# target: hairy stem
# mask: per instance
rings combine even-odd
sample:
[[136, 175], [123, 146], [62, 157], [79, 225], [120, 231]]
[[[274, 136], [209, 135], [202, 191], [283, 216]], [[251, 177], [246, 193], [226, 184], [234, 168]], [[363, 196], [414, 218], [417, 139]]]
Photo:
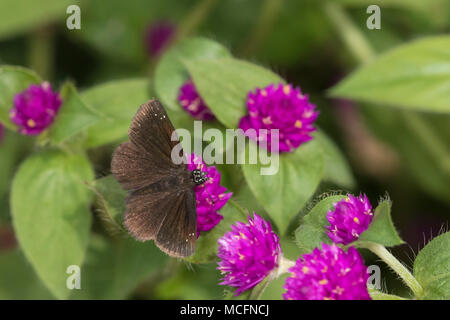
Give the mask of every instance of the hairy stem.
[[407, 286], [411, 289], [417, 299], [423, 297], [423, 289], [416, 279], [406, 267], [400, 262], [382, 245], [375, 243], [369, 242], [361, 243], [361, 247], [366, 248], [371, 251], [384, 261], [392, 270], [398, 274]]
[[237, 209], [242, 215], [246, 220], [249, 214], [247, 210], [246, 210], [239, 204], [235, 201], [231, 199], [229, 199], [228, 202], [229, 203]]
[[286, 257], [282, 256], [280, 257], [279, 266], [277, 270], [276, 277], [278, 277], [283, 274], [285, 273], [289, 273], [289, 268], [293, 267], [295, 264], [295, 262], [285, 258]]

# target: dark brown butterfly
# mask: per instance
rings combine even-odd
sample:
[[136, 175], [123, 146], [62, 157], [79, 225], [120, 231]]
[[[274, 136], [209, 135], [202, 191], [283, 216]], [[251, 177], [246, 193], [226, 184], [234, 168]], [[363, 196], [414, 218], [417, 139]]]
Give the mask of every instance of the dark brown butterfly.
[[[130, 141], [121, 144], [114, 152], [111, 166], [113, 174], [124, 189], [129, 191], [126, 203], [124, 222], [127, 229], [134, 238], [141, 241], [153, 240], [160, 249], [171, 256], [178, 257], [185, 257], [193, 254], [195, 250], [196, 234], [196, 204], [194, 186], [203, 184], [207, 179], [201, 170], [188, 171], [186, 164], [175, 164], [171, 158], [172, 148], [179, 143], [178, 138], [164, 108], [158, 100], [151, 100], [140, 107], [131, 124], [128, 134]], [[173, 133], [175, 142], [171, 139]]]

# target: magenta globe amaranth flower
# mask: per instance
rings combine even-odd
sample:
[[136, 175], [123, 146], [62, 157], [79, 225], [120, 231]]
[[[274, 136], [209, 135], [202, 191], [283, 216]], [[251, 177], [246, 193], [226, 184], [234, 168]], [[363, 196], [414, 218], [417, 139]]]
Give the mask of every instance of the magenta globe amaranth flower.
[[247, 225], [241, 222], [232, 225], [231, 230], [218, 240], [218, 256], [221, 260], [218, 264], [218, 268], [224, 276], [220, 284], [231, 286], [237, 288], [236, 295], [254, 287], [278, 267], [282, 254], [278, 236], [272, 230], [270, 223], [254, 213], [253, 219], [249, 216]]
[[326, 226], [328, 231], [327, 234], [334, 243], [348, 244], [358, 239], [362, 232], [366, 230], [373, 218], [373, 214], [372, 207], [366, 195], [361, 195], [356, 197], [350, 194], [348, 194], [346, 198], [336, 203], [333, 210], [329, 211], [327, 215], [327, 219], [331, 226]]
[[13, 123], [17, 125], [20, 133], [28, 135], [37, 135], [39, 134], [51, 125], [58, 112], [62, 102], [59, 94], [52, 91], [51, 86], [48, 82], [44, 82], [40, 85], [33, 84], [28, 88], [22, 92], [15, 95], [13, 100], [14, 106], [10, 112], [10, 117]]
[[154, 56], [158, 56], [168, 44], [172, 38], [175, 32], [175, 28], [174, 24], [170, 22], [165, 20], [160, 20], [162, 21], [157, 21], [153, 23], [147, 28], [146, 35], [146, 40], [147, 50], [150, 55]]
[[199, 157], [192, 153], [192, 154], [188, 156], [188, 170], [192, 171], [196, 169], [206, 172], [206, 177], [209, 179], [202, 185], [195, 186], [197, 217], [197, 239], [199, 236], [201, 231], [208, 231], [215, 227], [224, 217], [217, 212], [225, 205], [232, 195], [232, 193], [226, 193], [226, 188], [220, 185], [221, 177], [220, 172], [213, 166], [207, 167], [204, 161]]
[[297, 260], [295, 265], [289, 269], [292, 275], [286, 279], [284, 288], [288, 291], [282, 297], [287, 300], [366, 300], [371, 299], [366, 286], [368, 275], [367, 270], [362, 258], [358, 252], [354, 247], [350, 247], [347, 252], [335, 245], [329, 245], [324, 243], [321, 250], [315, 248], [312, 253], [303, 255], [303, 257]]
[[207, 121], [216, 119], [215, 117], [204, 101], [198, 93], [192, 80], [190, 79], [182, 86], [180, 88], [178, 99], [183, 109], [196, 119], [201, 120]]
[[[281, 152], [289, 152], [295, 149], [304, 143], [312, 139], [311, 133], [315, 130], [313, 124], [319, 114], [315, 109], [315, 105], [309, 102], [308, 95], [303, 95], [299, 88], [294, 88], [290, 85], [279, 84], [277, 85], [272, 84], [264, 88], [258, 88], [253, 92], [249, 92], [246, 102], [249, 114], [240, 119], [239, 127], [243, 130], [256, 129], [256, 135], [252, 133], [246, 135], [251, 139], [261, 141], [267, 142], [267, 148], [270, 150], [272, 146], [270, 136], [274, 133], [270, 130], [279, 129], [279, 145], [278, 150]], [[270, 133], [267, 135], [262, 135], [258, 129], [266, 129]]]

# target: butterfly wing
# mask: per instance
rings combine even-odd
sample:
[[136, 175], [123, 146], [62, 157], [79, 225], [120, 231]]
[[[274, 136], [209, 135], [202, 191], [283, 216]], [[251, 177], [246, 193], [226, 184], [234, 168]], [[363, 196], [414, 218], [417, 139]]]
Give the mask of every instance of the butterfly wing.
[[[175, 165], [171, 159], [171, 152], [173, 147], [179, 142], [174, 129], [162, 105], [156, 100], [151, 100], [140, 107], [131, 124], [128, 134], [130, 141], [121, 144], [114, 152], [111, 166], [112, 172], [118, 181], [125, 190], [135, 190], [164, 179], [165, 177], [188, 170], [185, 164]], [[173, 134], [174, 136], [174, 141], [170, 141]]]
[[141, 106], [133, 120], [128, 135], [131, 140], [120, 145], [114, 153], [111, 166], [113, 174], [124, 189], [130, 191], [127, 201], [124, 223], [129, 232], [139, 241], [153, 240], [165, 252], [172, 256], [182, 257], [190, 255], [195, 251], [196, 229], [196, 214], [194, 184], [190, 173], [185, 164], [174, 164], [171, 158], [172, 148], [179, 142], [174, 128], [161, 104], [156, 100], [152, 100]]
[[196, 232], [196, 217], [195, 194], [193, 189], [175, 192], [171, 191], [154, 190], [153, 188], [149, 187], [131, 193], [127, 200], [127, 207], [125, 215], [124, 223], [127, 229], [139, 241], [154, 240], [156, 245], [163, 251], [172, 256], [177, 257], [185, 257], [193, 254], [195, 250]]

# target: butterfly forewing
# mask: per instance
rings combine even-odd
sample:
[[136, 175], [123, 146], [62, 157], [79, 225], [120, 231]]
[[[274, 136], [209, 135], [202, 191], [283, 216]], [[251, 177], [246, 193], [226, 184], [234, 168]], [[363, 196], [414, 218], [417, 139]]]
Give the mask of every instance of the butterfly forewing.
[[[140, 241], [153, 240], [165, 252], [172, 256], [182, 257], [191, 255], [195, 249], [196, 231], [196, 215], [194, 183], [192, 177], [185, 164], [174, 164], [171, 159], [172, 148], [179, 142], [174, 133], [174, 129], [162, 105], [156, 100], [152, 100], [141, 106], [133, 120], [128, 134], [130, 141], [122, 144], [115, 151], [111, 165], [113, 174], [124, 189], [130, 191], [127, 201], [124, 223], [131, 235]], [[171, 139], [173, 134], [176, 139]]]
[[132, 122], [128, 134], [131, 142], [126, 142], [120, 145], [114, 153], [111, 166], [113, 174], [125, 190], [135, 190], [165, 178], [175, 171], [187, 171], [186, 166], [180, 165], [175, 165], [171, 160], [171, 150], [178, 141], [171, 141], [171, 135], [175, 131], [165, 111], [160, 103], [156, 100], [152, 100], [140, 107]]
[[[156, 100], [151, 100], [140, 107], [131, 124], [128, 134], [130, 142], [144, 151], [162, 166], [180, 167], [174, 164], [171, 160], [171, 156], [172, 148], [179, 142], [172, 124], [169, 119], [167, 114], [162, 105]], [[174, 134], [176, 138], [172, 142], [172, 134]]]

